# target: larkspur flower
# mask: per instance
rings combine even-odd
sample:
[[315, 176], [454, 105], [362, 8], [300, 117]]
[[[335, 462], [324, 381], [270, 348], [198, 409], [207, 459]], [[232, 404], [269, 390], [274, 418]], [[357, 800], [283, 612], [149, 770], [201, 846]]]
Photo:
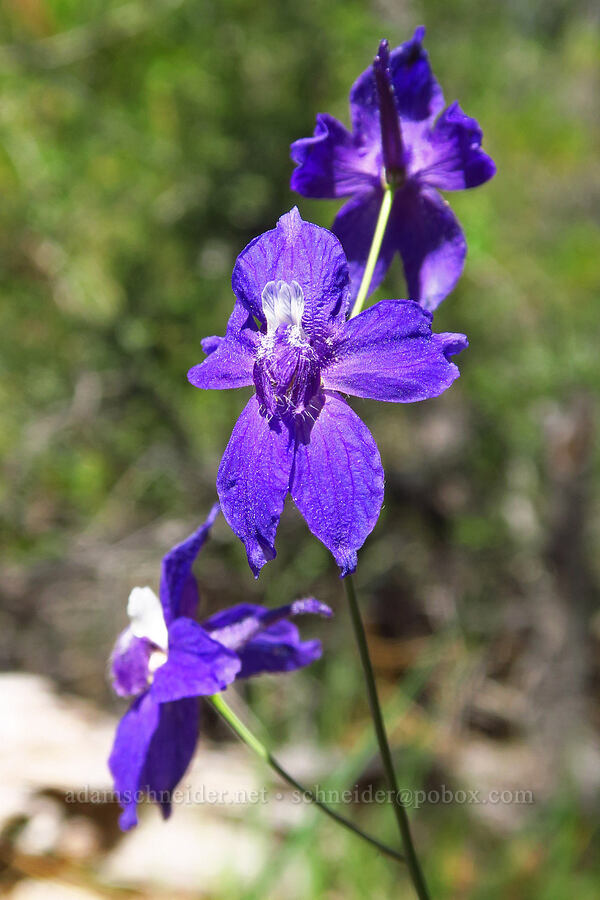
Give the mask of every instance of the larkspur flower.
[[450, 386], [460, 372], [448, 359], [468, 345], [463, 334], [432, 334], [430, 314], [414, 301], [384, 300], [348, 321], [349, 275], [345, 255], [337, 238], [327, 230], [303, 221], [296, 208], [281, 218], [276, 228], [253, 240], [238, 257], [231, 282], [237, 299], [224, 338], [206, 338], [202, 345], [208, 357], [188, 373], [189, 382], [202, 389], [218, 389], [254, 386], [256, 390], [237, 421], [218, 470], [217, 488], [224, 517], [244, 545], [254, 574], [275, 555], [274, 539], [288, 491], [312, 532], [330, 549], [344, 576], [356, 568], [357, 552], [376, 523], [383, 500], [384, 476], [378, 449], [368, 429], [338, 392], [390, 402], [411, 402], [437, 396]]
[[144, 793], [158, 803], [165, 818], [171, 813], [171, 794], [184, 774], [192, 758], [199, 735], [198, 697], [222, 691], [236, 679], [249, 677], [264, 672], [286, 672], [307, 665], [321, 656], [321, 643], [316, 640], [302, 642], [297, 629], [288, 618], [307, 613], [331, 616], [331, 609], [311, 597], [272, 610], [249, 604], [240, 604], [219, 612], [199, 625], [193, 618], [198, 600], [197, 586], [192, 571], [194, 561], [207, 536], [219, 510], [216, 503], [205, 523], [187, 539], [172, 549], [163, 559], [160, 586], [160, 600], [150, 588], [134, 588], [128, 602], [129, 626], [118, 638], [111, 659], [113, 685], [118, 695], [135, 697], [134, 701], [119, 723], [109, 762], [120, 804], [124, 808], [119, 823], [125, 831], [137, 824], [137, 805]]
[[495, 175], [494, 161], [481, 150], [482, 132], [476, 120], [467, 116], [456, 102], [445, 108], [442, 91], [431, 70], [427, 54], [421, 45], [426, 29], [418, 28], [411, 40], [389, 53], [387, 41], [382, 41], [373, 65], [358, 78], [350, 92], [352, 134], [338, 120], [327, 114], [318, 114], [313, 137], [298, 140], [291, 145], [291, 159], [298, 165], [291, 177], [291, 187], [304, 196], [318, 198], [352, 197], [338, 213], [331, 230], [339, 237], [348, 258], [354, 297], [362, 279], [386, 182], [395, 188], [394, 201], [369, 291], [374, 290], [383, 279], [397, 250], [402, 257], [409, 296], [433, 311], [456, 284], [462, 272], [467, 246], [458, 220], [436, 190], [457, 190], [478, 186]]

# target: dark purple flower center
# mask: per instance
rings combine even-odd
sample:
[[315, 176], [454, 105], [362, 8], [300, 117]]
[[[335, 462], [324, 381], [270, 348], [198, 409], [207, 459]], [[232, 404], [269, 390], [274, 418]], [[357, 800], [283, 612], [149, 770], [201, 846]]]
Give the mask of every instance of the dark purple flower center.
[[304, 310], [304, 296], [301, 286], [293, 280], [290, 284], [282, 281], [268, 283], [262, 291], [262, 304], [268, 331], [262, 335], [253, 374], [258, 399], [267, 414], [273, 416], [300, 415], [308, 409], [319, 390], [321, 381], [319, 359], [308, 339], [302, 325], [302, 317]]

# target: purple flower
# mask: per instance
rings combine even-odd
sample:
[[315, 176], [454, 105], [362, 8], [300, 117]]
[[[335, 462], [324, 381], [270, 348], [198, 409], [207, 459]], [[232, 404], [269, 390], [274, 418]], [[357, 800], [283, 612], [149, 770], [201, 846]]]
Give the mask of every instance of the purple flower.
[[437, 396], [460, 374], [449, 358], [467, 345], [464, 335], [431, 333], [431, 315], [414, 301], [385, 300], [347, 321], [349, 297], [347, 261], [339, 241], [328, 230], [303, 221], [296, 208], [281, 218], [276, 228], [253, 240], [238, 257], [231, 282], [237, 299], [224, 339], [208, 338], [202, 345], [209, 356], [187, 374], [191, 384], [208, 390], [252, 386], [257, 389], [238, 419], [221, 462], [217, 478], [217, 490], [225, 518], [245, 546], [254, 575], [275, 555], [274, 539], [288, 491], [313, 533], [329, 548], [345, 576], [356, 568], [357, 552], [376, 523], [382, 505], [384, 476], [379, 454], [371, 433], [337, 392], [390, 402], [409, 402]]
[[328, 113], [318, 115], [313, 137], [297, 140], [291, 147], [291, 158], [298, 165], [291, 177], [291, 187], [305, 197], [326, 198], [351, 197], [337, 215], [332, 229], [339, 238], [348, 257], [354, 298], [358, 290], [372, 240], [386, 182], [395, 187], [394, 202], [370, 288], [372, 292], [383, 279], [397, 250], [402, 255], [409, 296], [433, 311], [457, 283], [462, 271], [467, 248], [463, 233], [449, 206], [435, 190], [458, 190], [483, 184], [495, 174], [495, 164], [481, 149], [482, 133], [477, 121], [464, 114], [457, 102], [444, 109], [443, 93], [432, 73], [422, 42], [426, 29], [418, 28], [412, 39], [389, 53], [387, 41], [382, 41], [374, 64], [359, 77], [350, 91], [352, 133]]
[[134, 702], [119, 723], [109, 762], [120, 804], [124, 808], [119, 823], [125, 831], [137, 824], [137, 804], [145, 793], [159, 804], [165, 819], [170, 814], [172, 793], [191, 761], [199, 735], [199, 713], [197, 697], [224, 690], [233, 680], [267, 672], [290, 671], [309, 664], [321, 656], [321, 643], [317, 640], [302, 642], [297, 629], [288, 619], [299, 614], [313, 613], [330, 617], [331, 609], [313, 599], [306, 599], [272, 610], [249, 604], [241, 604], [213, 615], [201, 625], [193, 620], [198, 598], [192, 565], [220, 509], [216, 503], [205, 523], [186, 540], [172, 549], [163, 559], [159, 600], [150, 588], [134, 588], [128, 601], [129, 626], [118, 638], [111, 659], [113, 685], [118, 695], [135, 697]]

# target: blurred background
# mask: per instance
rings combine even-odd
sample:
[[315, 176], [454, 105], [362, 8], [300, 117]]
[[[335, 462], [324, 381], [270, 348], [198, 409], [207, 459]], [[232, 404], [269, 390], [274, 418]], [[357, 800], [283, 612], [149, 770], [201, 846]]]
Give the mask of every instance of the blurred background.
[[[597, 898], [600, 881], [599, 457], [597, 448], [600, 255], [599, 7], [584, 0], [524, 0], [491, 5], [470, 0], [278, 0], [87, 0], [4, 0], [0, 7], [0, 413], [2, 569], [0, 593], [0, 894], [19, 900], [109, 898], [385, 898], [411, 895], [403, 871], [292, 798], [207, 714], [198, 759], [184, 782], [221, 788], [270, 785], [270, 803], [181, 805], [164, 826], [155, 808], [144, 809], [138, 831], [121, 837], [114, 803], [65, 802], [69, 790], [111, 787], [105, 761], [122, 704], [111, 695], [105, 665], [133, 585], [157, 585], [161, 555], [202, 521], [214, 499], [215, 470], [247, 392], [202, 393], [187, 385], [186, 370], [201, 359], [200, 338], [222, 332], [232, 304], [230, 274], [237, 252], [296, 202], [305, 218], [330, 226], [337, 204], [300, 199], [289, 192], [289, 142], [312, 133], [316, 112], [329, 111], [346, 122], [349, 85], [370, 62], [382, 35], [396, 46], [424, 22], [432, 64], [446, 96], [479, 120], [499, 174], [489, 185], [448, 197], [466, 232], [470, 251], [463, 279], [436, 315], [436, 329], [468, 333], [459, 381], [439, 399], [405, 407], [354, 401], [379, 443], [387, 477], [385, 510], [361, 554], [357, 580], [402, 786], [431, 792], [411, 820], [435, 898]], [[384, 786], [341, 587], [333, 561], [289, 504], [278, 534], [278, 557], [254, 583], [241, 546], [220, 520], [197, 568], [205, 612], [243, 600], [279, 603], [312, 593], [337, 611], [333, 622], [301, 623], [304, 634], [323, 638], [325, 658], [306, 672], [245, 684], [234, 705], [305, 781], [332, 788]], [[396, 840], [390, 810], [364, 802], [343, 809], [389, 842]], [[442, 789], [507, 792], [503, 803], [434, 802]], [[401, 267], [396, 263], [377, 296], [404, 297]]]

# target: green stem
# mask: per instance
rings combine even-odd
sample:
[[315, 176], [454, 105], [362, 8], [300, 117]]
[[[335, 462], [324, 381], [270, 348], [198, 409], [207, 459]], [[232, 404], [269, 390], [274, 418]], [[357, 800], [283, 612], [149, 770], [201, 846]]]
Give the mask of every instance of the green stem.
[[350, 318], [359, 314], [367, 298], [375, 267], [380, 253], [382, 243], [391, 209], [394, 196], [394, 188], [386, 184], [373, 238], [369, 252], [365, 269], [356, 300], [351, 312]]
[[408, 816], [400, 796], [389, 744], [379, 701], [374, 674], [365, 633], [352, 576], [348, 575], [344, 580], [344, 584], [349, 604], [352, 622], [363, 670], [369, 701], [370, 708], [388, 786], [391, 793], [392, 802], [403, 844], [406, 862], [416, 893], [420, 900], [429, 900], [429, 895], [412, 840]]
[[313, 792], [303, 786], [281, 766], [262, 743], [246, 726], [229, 706], [221, 694], [214, 694], [206, 698], [243, 742], [266, 763], [285, 781], [300, 792], [307, 799], [318, 807], [333, 820], [370, 844], [386, 855], [398, 861], [405, 861], [404, 856], [385, 844], [364, 832], [344, 817], [318, 799]]

